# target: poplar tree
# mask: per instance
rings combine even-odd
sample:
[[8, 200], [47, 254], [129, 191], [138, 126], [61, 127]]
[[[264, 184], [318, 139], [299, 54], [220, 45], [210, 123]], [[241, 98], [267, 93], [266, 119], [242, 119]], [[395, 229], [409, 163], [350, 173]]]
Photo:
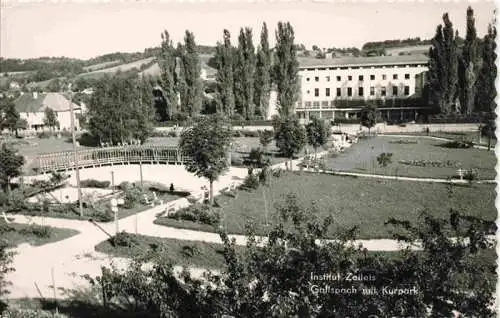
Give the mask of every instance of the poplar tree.
[[257, 51], [256, 64], [255, 89], [255, 95], [254, 100], [257, 107], [256, 114], [265, 119], [267, 119], [271, 85], [271, 79], [270, 75], [271, 69], [271, 53], [268, 40], [268, 31], [266, 23], [264, 23], [262, 29], [260, 39], [260, 43]]
[[479, 69], [478, 56], [478, 42], [473, 9], [469, 6], [467, 10], [467, 28], [460, 66], [460, 95], [462, 110], [462, 112], [469, 115], [474, 111], [475, 98], [477, 87], [476, 83]]
[[180, 57], [182, 62], [181, 73], [182, 79], [185, 83], [185, 87], [180, 94], [182, 109], [191, 117], [200, 113], [201, 109], [203, 93], [203, 84], [201, 78], [201, 66], [194, 35], [191, 31], [186, 31], [184, 41], [184, 46], [181, 46], [181, 53]]
[[278, 28], [275, 33], [276, 37], [275, 56], [276, 58], [276, 62], [274, 66], [274, 78], [277, 88], [277, 105], [280, 116], [287, 117], [291, 116], [293, 113], [294, 105], [298, 98], [299, 86], [298, 68], [299, 64], [297, 59], [296, 48], [294, 44], [294, 31], [290, 23], [278, 22]]
[[458, 65], [458, 61], [456, 37], [454, 33], [452, 24], [446, 12], [443, 16], [444, 25], [438, 25], [435, 36], [432, 40], [432, 45], [429, 51], [429, 69], [427, 81], [427, 86], [429, 93], [429, 101], [440, 113], [448, 114], [455, 110], [451, 107], [456, 103], [457, 99]]
[[177, 95], [175, 77], [176, 79], [176, 51], [173, 45], [168, 32], [166, 30], [161, 35], [162, 40], [160, 52], [158, 59], [158, 63], [161, 71], [160, 78], [160, 83], [167, 106], [168, 112], [168, 119], [171, 120], [174, 111], [177, 111], [178, 102]]
[[482, 111], [487, 112], [494, 113], [496, 109], [496, 104], [495, 99], [497, 94], [495, 85], [495, 81], [497, 76], [497, 68], [495, 63], [497, 56], [495, 52], [496, 48], [496, 38], [497, 32], [494, 25], [490, 24], [488, 27], [488, 31], [483, 40], [482, 60], [482, 64], [479, 75], [478, 84], [478, 90], [476, 98], [476, 108]]
[[255, 113], [254, 96], [255, 59], [255, 49], [253, 43], [252, 28], [241, 28], [238, 40], [238, 44], [234, 73], [234, 82], [235, 106], [238, 113], [246, 120], [253, 118]]
[[232, 117], [234, 113], [235, 104], [233, 88], [234, 83], [233, 78], [233, 51], [230, 38], [230, 33], [226, 28], [223, 33], [223, 43], [217, 43], [215, 59], [217, 69], [216, 81], [217, 85], [217, 112], [226, 114], [227, 116]]

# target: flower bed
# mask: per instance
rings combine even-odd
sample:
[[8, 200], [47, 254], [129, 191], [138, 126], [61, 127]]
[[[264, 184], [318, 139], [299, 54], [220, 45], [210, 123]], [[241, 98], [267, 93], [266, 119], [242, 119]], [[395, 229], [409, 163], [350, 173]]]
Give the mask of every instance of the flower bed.
[[404, 165], [416, 166], [421, 167], [436, 167], [459, 168], [463, 165], [458, 161], [447, 160], [443, 161], [419, 160], [413, 160], [409, 161], [405, 160], [399, 160], [398, 162]]

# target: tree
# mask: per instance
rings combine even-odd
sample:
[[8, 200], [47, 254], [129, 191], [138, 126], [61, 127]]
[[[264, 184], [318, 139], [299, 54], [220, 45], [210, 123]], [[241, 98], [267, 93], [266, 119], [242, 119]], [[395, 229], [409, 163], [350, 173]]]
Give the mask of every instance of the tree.
[[230, 118], [233, 116], [234, 112], [235, 104], [233, 88], [234, 87], [233, 74], [233, 51], [230, 40], [230, 32], [225, 28], [223, 38], [223, 43], [217, 43], [215, 59], [217, 67], [217, 74], [216, 78], [217, 86], [217, 96], [218, 112], [224, 114]]
[[16, 149], [6, 143], [2, 143], [0, 149], [0, 182], [2, 187], [4, 191], [6, 191], [10, 199], [11, 190], [11, 180], [16, 177], [20, 176], [22, 173], [22, 168], [25, 162], [25, 158], [21, 155], [19, 155]]
[[430, 103], [442, 113], [447, 114], [456, 111], [458, 96], [457, 88], [458, 80], [458, 57], [457, 40], [458, 36], [455, 35], [452, 24], [447, 13], [443, 15], [443, 25], [437, 26], [436, 34], [432, 40], [432, 45], [429, 51], [429, 68], [427, 86], [430, 98]]
[[293, 117], [279, 118], [273, 125], [275, 129], [274, 133], [277, 147], [280, 151], [283, 156], [290, 159], [289, 165], [292, 170], [292, 162], [293, 156], [297, 154], [302, 150], [306, 143], [306, 131], [297, 118], [294, 115]]
[[387, 167], [392, 161], [392, 153], [382, 153], [376, 158], [377, 160], [377, 161], [381, 167]]
[[213, 182], [217, 180], [219, 176], [229, 169], [228, 155], [232, 138], [232, 131], [230, 123], [227, 119], [219, 114], [203, 116], [196, 119], [191, 127], [182, 132], [180, 140], [180, 148], [183, 153], [193, 159], [185, 165], [186, 170], [200, 177], [208, 179], [210, 186], [210, 201], [213, 205]]
[[26, 120], [20, 118], [20, 115], [16, 108], [13, 100], [9, 98], [2, 98], [0, 101], [0, 130], [7, 129], [14, 133], [18, 136], [18, 129], [25, 129], [27, 124]]
[[267, 148], [274, 138], [274, 134], [272, 130], [262, 130], [264, 131], [259, 130], [258, 132], [259, 136], [259, 141], [262, 146], [263, 147], [265, 152], [267, 152]]
[[307, 140], [309, 145], [310, 145], [314, 148], [315, 156], [315, 160], [317, 156], [317, 148], [324, 146], [327, 144], [330, 133], [330, 128], [328, 124], [323, 120], [316, 117], [312, 117], [312, 120], [306, 126]]
[[373, 128], [376, 124], [376, 119], [377, 115], [376, 112], [376, 108], [370, 105], [363, 108], [360, 113], [360, 124], [363, 126], [368, 128], [370, 134], [371, 128]]
[[44, 118], [44, 125], [54, 130], [56, 128], [55, 127], [59, 126], [59, 122], [57, 118], [57, 113], [52, 109], [48, 107], [47, 107], [44, 112], [45, 117]]
[[200, 114], [203, 94], [203, 88], [201, 76], [201, 66], [194, 35], [191, 31], [186, 31], [184, 39], [184, 46], [181, 46], [180, 57], [182, 64], [180, 75], [184, 83], [184, 89], [180, 91], [180, 95], [182, 111], [188, 113], [190, 117]]
[[274, 70], [274, 81], [277, 86], [277, 105], [280, 116], [287, 117], [293, 114], [293, 109], [298, 98], [299, 86], [298, 68], [299, 64], [297, 59], [296, 48], [294, 44], [294, 32], [290, 23], [279, 22], [277, 31], [276, 32], [275, 61]]
[[176, 51], [173, 45], [168, 32], [166, 30], [161, 35], [161, 40], [162, 38], [160, 53], [158, 58], [158, 62], [161, 71], [160, 78], [160, 85], [162, 89], [163, 95], [168, 111], [168, 119], [172, 120], [173, 113], [177, 110], [178, 102], [175, 79], [176, 65]]
[[255, 49], [253, 43], [252, 28], [241, 28], [239, 37], [238, 38], [238, 47], [236, 51], [236, 58], [233, 78], [234, 82], [235, 107], [237, 112], [245, 119], [248, 120], [253, 118], [255, 114], [254, 95], [255, 61]]
[[96, 139], [102, 142], [110, 142], [115, 145], [119, 143], [129, 142], [133, 139], [140, 140], [143, 144], [153, 130], [153, 125], [155, 114], [153, 105], [152, 86], [152, 80], [144, 77], [140, 80], [136, 78], [123, 78], [118, 74], [112, 77], [104, 77], [97, 85], [91, 99], [87, 115], [89, 133]]
[[[11, 268], [12, 262], [13, 257], [16, 253], [8, 248], [11, 248], [4, 239], [0, 239], [0, 296], [3, 296], [9, 293], [9, 290], [7, 288], [10, 284], [10, 282], [6, 281], [6, 275], [10, 272], [15, 270], [12, 266]], [[0, 312], [4, 312], [3, 311], [7, 305], [2, 300], [0, 303]]]
[[477, 89], [477, 80], [479, 67], [478, 40], [475, 25], [474, 13], [470, 5], [467, 10], [467, 29], [466, 36], [462, 52], [462, 56], [460, 60], [460, 95], [462, 112], [469, 115], [474, 111], [475, 97]]
[[261, 32], [260, 43], [257, 49], [255, 83], [255, 94], [254, 101], [257, 106], [257, 114], [263, 119], [267, 119], [271, 87], [271, 51], [269, 47], [268, 36], [268, 31], [266, 23], [264, 23]]
[[495, 99], [497, 94], [496, 89], [495, 82], [497, 75], [497, 69], [496, 62], [497, 54], [495, 53], [496, 47], [496, 39], [497, 31], [493, 23], [488, 26], [488, 31], [483, 40], [482, 60], [482, 64], [479, 75], [478, 84], [478, 90], [476, 98], [476, 108], [481, 111], [490, 113], [494, 113], [496, 109], [496, 104]]
[[47, 86], [47, 90], [50, 92], [60, 92], [62, 87], [62, 81], [58, 78], [54, 78], [56, 79], [51, 80]]
[[[395, 237], [406, 243], [415, 244], [417, 239], [422, 242], [423, 251], [404, 249], [390, 257], [371, 253], [351, 241], [356, 237], [356, 228], [332, 231], [333, 218], [319, 219], [316, 205], [303, 204], [292, 192], [275, 209], [276, 222], [262, 241], [256, 237], [256, 224], [249, 223], [246, 228], [247, 242], [243, 253], [236, 245], [235, 239], [231, 239], [222, 230], [219, 234], [223, 243], [224, 268], [218, 273], [209, 273], [203, 278], [193, 278], [187, 270], [182, 272], [179, 280], [175, 277], [172, 263], [167, 260], [167, 253], [160, 249], [153, 259], [153, 266], [143, 270], [146, 259], [136, 259], [124, 273], [115, 268], [103, 268], [103, 274], [96, 279], [103, 287], [108, 299], [125, 299], [136, 312], [147, 312], [159, 317], [219, 317], [225, 315], [244, 318], [257, 317], [451, 317], [454, 309], [468, 317], [496, 317], [492, 307], [495, 285], [495, 264], [478, 261], [479, 253], [491, 250], [494, 245], [485, 237], [493, 231], [494, 224], [470, 216], [464, 217], [452, 209], [448, 219], [437, 219], [424, 212], [417, 226], [409, 222], [391, 219], [387, 224], [395, 227]], [[338, 274], [342, 279], [325, 281], [323, 274]], [[383, 292], [395, 288], [397, 293], [388, 295]], [[376, 293], [364, 294], [362, 290], [376, 290]]]

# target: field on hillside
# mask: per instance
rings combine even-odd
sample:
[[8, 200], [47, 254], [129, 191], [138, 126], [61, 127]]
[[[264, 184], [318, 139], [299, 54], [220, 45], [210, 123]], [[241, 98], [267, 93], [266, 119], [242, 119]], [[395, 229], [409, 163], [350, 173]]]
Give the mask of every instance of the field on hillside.
[[112, 67], [122, 62], [118, 60], [116, 60], [114, 61], [105, 62], [88, 66], [82, 68], [86, 71], [89, 72], [90, 72], [102, 69]]
[[[383, 225], [392, 217], [417, 223], [421, 221], [419, 214], [425, 210], [436, 217], [449, 218], [449, 208], [456, 208], [464, 214], [481, 217], [488, 220], [496, 220], [495, 196], [495, 185], [479, 184], [460, 186], [453, 186], [453, 196], [449, 197], [449, 187], [444, 184], [362, 178], [345, 177], [322, 174], [295, 172], [271, 178], [271, 186], [248, 191], [244, 190], [238, 191], [236, 198], [226, 195], [221, 195], [217, 199], [223, 224], [230, 234], [244, 234], [247, 221], [254, 225], [258, 233], [263, 234], [266, 230], [266, 221], [272, 224], [276, 221], [275, 206], [291, 200], [286, 196], [291, 193], [295, 194], [299, 204], [309, 208], [313, 203], [317, 209], [309, 211], [322, 220], [330, 214], [334, 220], [333, 229], [344, 229], [359, 226], [359, 238], [390, 238], [392, 227]], [[171, 219], [161, 216], [155, 223], [163, 225], [184, 228], [200, 229], [200, 223]], [[202, 230], [215, 230], [206, 224]]]
[[430, 46], [431, 45], [414, 45], [416, 46], [411, 46], [392, 48], [386, 48], [386, 54], [389, 55], [399, 55], [399, 53], [404, 52], [408, 52], [412, 54], [412, 55], [428, 53]]
[[137, 68], [139, 70], [142, 65], [147, 64], [151, 62], [155, 59], [155, 57], [151, 57], [149, 58], [143, 59], [133, 62], [112, 67], [100, 69], [99, 70], [80, 74], [79, 73], [78, 77], [99, 77], [104, 75], [105, 74], [109, 74], [118, 72], [120, 69], [123, 73], [124, 72]]

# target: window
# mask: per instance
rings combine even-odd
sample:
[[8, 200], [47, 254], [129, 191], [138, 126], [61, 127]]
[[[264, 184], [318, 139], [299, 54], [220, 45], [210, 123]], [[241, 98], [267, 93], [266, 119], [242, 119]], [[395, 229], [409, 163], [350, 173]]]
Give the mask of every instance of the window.
[[307, 90], [306, 93], [309, 94], [310, 94], [310, 90]]
[[330, 88], [326, 88], [325, 90], [325, 94], [328, 98], [330, 95]]
[[326, 81], [329, 82], [330, 80], [330, 76], [326, 76]]
[[333, 107], [335, 106], [335, 102], [333, 101], [334, 100], [330, 101], [330, 106]]
[[321, 104], [322, 107], [328, 107], [329, 103], [328, 101], [322, 101]]
[[373, 96], [375, 95], [375, 87], [371, 86], [373, 87], [370, 87], [370, 95]]
[[393, 96], [397, 96], [398, 94], [398, 88], [397, 86], [393, 86], [392, 89], [392, 94]]
[[364, 78], [363, 75], [359, 75], [358, 79], [360, 80], [358, 81], [363, 81]]
[[370, 80], [375, 80], [375, 75], [370, 75]]
[[319, 96], [319, 88], [315, 88], [314, 91], [314, 96], [317, 97]]
[[305, 103], [305, 107], [308, 108], [312, 107], [311, 106], [311, 102], [310, 101], [306, 101]]
[[310, 78], [308, 77], [307, 76], [306, 81], [310, 81]]
[[349, 81], [352, 81], [352, 76], [349, 75], [348, 78]]
[[337, 81], [341, 81], [341, 76], [337, 76], [336, 79], [337, 77]]
[[398, 74], [393, 74], [393, 80], [397, 80], [398, 78]]
[[358, 90], [358, 94], [361, 98], [364, 94], [364, 90], [363, 87], [359, 87]]
[[410, 88], [409, 86], [405, 86], [404, 89], [404, 95], [407, 96], [410, 94]]
[[341, 88], [336, 88], [336, 95], [337, 97], [341, 97]]
[[381, 90], [381, 96], [386, 96], [386, 87], [382, 87]]
[[347, 94], [350, 98], [352, 95], [352, 89], [353, 88], [349, 87], [347, 89]]
[[410, 74], [405, 74], [405, 79], [410, 79]]
[[320, 105], [319, 101], [314, 101], [313, 104], [313, 108], [319, 108], [319, 104]]
[[386, 80], [387, 77], [384, 73], [382, 76], [382, 80]]
[[317, 75], [315, 78], [316, 83], [317, 82], [319, 82], [319, 77]]

